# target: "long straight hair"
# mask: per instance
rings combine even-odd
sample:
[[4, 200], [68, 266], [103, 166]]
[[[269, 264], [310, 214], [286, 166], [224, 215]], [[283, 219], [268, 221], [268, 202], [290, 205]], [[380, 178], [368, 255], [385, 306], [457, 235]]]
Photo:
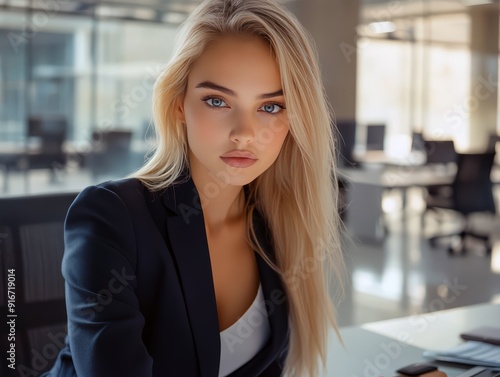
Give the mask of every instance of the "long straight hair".
[[188, 166], [188, 149], [186, 133], [176, 111], [177, 102], [183, 98], [190, 69], [209, 43], [225, 36], [257, 36], [268, 43], [279, 67], [290, 126], [290, 131], [274, 164], [248, 185], [246, 212], [249, 220], [255, 208], [262, 214], [271, 231], [275, 255], [274, 260], [270, 260], [257, 242], [251, 221], [247, 221], [248, 240], [256, 250], [282, 277], [289, 305], [290, 336], [288, 354], [283, 368], [286, 376], [317, 376], [326, 365], [326, 352], [329, 334], [332, 328], [338, 333], [335, 311], [329, 288], [330, 283], [341, 289], [344, 266], [339, 235], [340, 223], [337, 207], [338, 188], [335, 173], [335, 157], [331, 113], [321, 80], [316, 51], [309, 35], [291, 13], [273, 0], [205, 0], [191, 15], [185, 23], [172, 59], [155, 83], [153, 98], [153, 112], [157, 141], [154, 152], [148, 162], [131, 176], [139, 179], [151, 190], [161, 190], [173, 184]]

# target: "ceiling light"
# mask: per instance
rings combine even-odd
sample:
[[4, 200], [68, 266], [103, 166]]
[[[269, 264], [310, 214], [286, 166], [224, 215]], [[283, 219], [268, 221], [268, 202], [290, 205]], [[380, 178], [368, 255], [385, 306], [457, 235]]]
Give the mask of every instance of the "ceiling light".
[[462, 0], [462, 3], [466, 6], [473, 6], [482, 5], [491, 4], [494, 2], [491, 0]]
[[385, 21], [383, 22], [374, 22], [369, 24], [369, 27], [372, 32], [378, 34], [388, 33], [396, 31], [396, 27], [394, 23], [389, 21]]
[[175, 12], [168, 12], [163, 15], [162, 20], [167, 23], [175, 24], [179, 24], [183, 22], [187, 17], [187, 14], [183, 13]]

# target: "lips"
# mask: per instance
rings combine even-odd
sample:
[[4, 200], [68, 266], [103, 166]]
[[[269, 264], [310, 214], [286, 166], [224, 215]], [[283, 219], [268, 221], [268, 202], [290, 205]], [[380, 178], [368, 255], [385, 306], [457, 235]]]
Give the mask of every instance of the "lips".
[[219, 157], [228, 165], [238, 168], [244, 168], [248, 167], [252, 165], [257, 161], [257, 157], [252, 153], [248, 151], [238, 150], [233, 150]]

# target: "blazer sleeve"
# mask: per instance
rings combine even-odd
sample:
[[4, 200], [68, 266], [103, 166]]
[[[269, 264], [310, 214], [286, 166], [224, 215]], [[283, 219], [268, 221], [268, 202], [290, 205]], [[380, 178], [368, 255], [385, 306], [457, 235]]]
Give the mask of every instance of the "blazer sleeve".
[[82, 191], [70, 207], [65, 222], [65, 250], [62, 265], [62, 270], [65, 281], [69, 344], [76, 373], [80, 377], [107, 377], [112, 376], [129, 377], [152, 377], [152, 360], [142, 340], [142, 333], [145, 320], [139, 308], [139, 302], [136, 295], [137, 283], [136, 271], [137, 259], [136, 241], [131, 215], [125, 203], [115, 192], [100, 186], [91, 186]]

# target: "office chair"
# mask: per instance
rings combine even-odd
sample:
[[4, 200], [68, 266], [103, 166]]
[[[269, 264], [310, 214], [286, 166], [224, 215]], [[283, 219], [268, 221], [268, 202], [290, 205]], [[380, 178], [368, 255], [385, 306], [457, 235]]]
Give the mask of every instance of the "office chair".
[[450, 190], [449, 195], [437, 195], [432, 193], [427, 195], [426, 200], [426, 209], [445, 209], [457, 212], [463, 216], [465, 220], [465, 224], [462, 230], [453, 234], [446, 234], [433, 236], [429, 240], [433, 245], [437, 239], [444, 237], [460, 236], [460, 242], [457, 247], [449, 246], [448, 250], [451, 254], [458, 250], [465, 254], [465, 249], [464, 242], [466, 237], [470, 236], [487, 242], [487, 253], [491, 252], [491, 247], [488, 235], [484, 235], [478, 234], [470, 230], [469, 215], [476, 212], [496, 213], [495, 203], [493, 195], [493, 187], [490, 175], [495, 155], [494, 151], [481, 154], [458, 154], [457, 171]]
[[[350, 168], [359, 167], [353, 156], [356, 138], [356, 120], [338, 120], [333, 126], [333, 132], [336, 143], [336, 149], [338, 165], [339, 167]], [[338, 210], [342, 220], [344, 220], [347, 207], [347, 188], [345, 180], [344, 180], [339, 177], [337, 180], [339, 191]]]
[[368, 124], [366, 130], [366, 151], [373, 150], [384, 150], [384, 145], [386, 128], [385, 124]]
[[116, 178], [124, 176], [131, 172], [131, 150], [132, 130], [120, 129], [122, 130], [114, 129], [115, 130], [103, 131], [95, 130], [92, 134], [92, 139], [93, 145], [91, 154], [87, 158], [87, 166], [90, 170], [94, 178], [105, 176], [107, 178]]
[[426, 155], [426, 164], [443, 164], [456, 163], [458, 157], [452, 140], [425, 140], [424, 144]]
[[[454, 146], [454, 142], [451, 140], [423, 140], [426, 158], [426, 165], [439, 170], [448, 169], [456, 167], [458, 156]], [[451, 193], [451, 185], [434, 185], [425, 187], [428, 195], [438, 197], [449, 196]]]
[[[500, 136], [495, 133], [491, 133], [489, 136], [487, 147], [487, 151], [492, 152], [496, 152], [497, 150], [500, 146]], [[500, 165], [500, 155], [496, 154], [494, 163], [494, 167], [498, 168]]]
[[500, 142], [500, 135], [498, 135], [495, 133], [491, 133], [489, 136], [488, 140], [487, 149], [489, 151], [496, 151], [497, 144], [499, 144]]
[[422, 133], [420, 132], [413, 131], [412, 134], [411, 151], [425, 151], [425, 141]]
[[337, 153], [337, 157], [339, 166], [346, 167], [356, 167], [356, 162], [353, 157], [354, 147], [355, 149], [356, 133], [356, 120], [340, 120], [335, 123], [334, 128], [334, 134], [336, 137]]
[[67, 127], [67, 122], [65, 117], [57, 116], [33, 116], [28, 118], [28, 138], [40, 138], [40, 149], [33, 153], [28, 150], [27, 157], [27, 170], [38, 169], [50, 169], [51, 175], [51, 180], [55, 181], [58, 169], [63, 169], [66, 164], [66, 155], [63, 149], [63, 144], [66, 139]]
[[[61, 272], [61, 263], [64, 249], [63, 234], [63, 225], [67, 210], [77, 194], [72, 192], [20, 197], [0, 197], [0, 312], [5, 320], [15, 319], [15, 349], [17, 373], [21, 375], [38, 375], [50, 368], [63, 345], [66, 332], [66, 312], [64, 296], [64, 282]], [[0, 362], [0, 375], [12, 375], [12, 369], [8, 368], [7, 353], [12, 342], [8, 340], [9, 329], [5, 324], [0, 327], [0, 348], [5, 352]], [[15, 286], [15, 301], [14, 314], [18, 317], [7, 318], [8, 308], [7, 284], [14, 279]], [[14, 269], [13, 274], [9, 274], [10, 269]]]

